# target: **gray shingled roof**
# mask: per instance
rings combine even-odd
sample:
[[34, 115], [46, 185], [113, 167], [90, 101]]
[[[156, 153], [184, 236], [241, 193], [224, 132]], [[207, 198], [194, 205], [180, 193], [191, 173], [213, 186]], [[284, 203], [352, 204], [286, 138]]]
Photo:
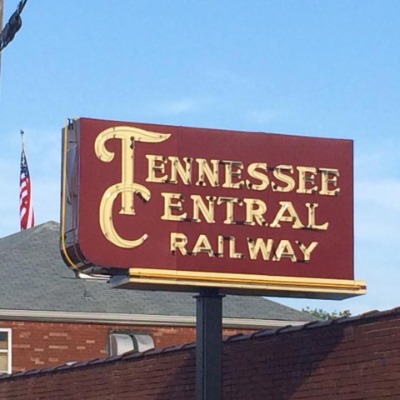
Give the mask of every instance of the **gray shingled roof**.
[[[111, 289], [106, 282], [76, 278], [74, 272], [65, 265], [59, 252], [59, 224], [52, 221], [0, 239], [0, 310], [59, 311], [93, 313], [133, 314], [173, 316], [195, 316], [195, 300], [192, 293], [178, 293], [155, 291], [143, 291]], [[280, 304], [260, 297], [226, 296], [223, 301], [223, 317], [294, 321], [310, 321], [316, 319], [311, 316]]]

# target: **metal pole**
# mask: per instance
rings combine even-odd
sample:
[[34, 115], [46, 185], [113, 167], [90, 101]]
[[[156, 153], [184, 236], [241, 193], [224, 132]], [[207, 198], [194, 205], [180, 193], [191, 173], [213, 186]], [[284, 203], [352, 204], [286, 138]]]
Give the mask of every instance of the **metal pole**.
[[[0, 33], [2, 32], [3, 28], [3, 0], [0, 0]], [[0, 80], [1, 78], [1, 49], [0, 51]]]
[[3, 25], [3, 0], [0, 0], [0, 32], [2, 31]]
[[201, 288], [198, 296], [196, 296], [197, 301], [196, 316], [196, 400], [222, 400], [222, 300], [224, 296], [219, 294], [218, 289], [210, 288]]

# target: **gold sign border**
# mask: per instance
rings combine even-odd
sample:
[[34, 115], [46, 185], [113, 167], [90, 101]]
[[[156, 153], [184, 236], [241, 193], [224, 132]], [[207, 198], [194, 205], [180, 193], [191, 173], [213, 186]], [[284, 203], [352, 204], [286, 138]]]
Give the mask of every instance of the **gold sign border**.
[[366, 293], [366, 285], [364, 281], [332, 279], [290, 277], [221, 273], [182, 271], [176, 271], [157, 269], [130, 268], [127, 275], [111, 278], [111, 284], [113, 288], [140, 289], [157, 288], [161, 290], [171, 290], [171, 286], [180, 291], [197, 291], [199, 287], [218, 287], [222, 293], [231, 294], [242, 294], [263, 295], [282, 297], [300, 297], [330, 299], [343, 299], [364, 294]]
[[[117, 288], [153, 290], [198, 292], [199, 287], [210, 287], [219, 288], [221, 293], [229, 294], [274, 296], [279, 297], [332, 299], [339, 300], [366, 294], [366, 281], [296, 277], [262, 275], [182, 271], [148, 268], [130, 268], [127, 274], [111, 276], [110, 282], [112, 287]], [[62, 186], [60, 244], [62, 254], [71, 268], [77, 271], [82, 271], [70, 257], [66, 247], [65, 235], [66, 200], [65, 196], [67, 183], [66, 174], [67, 143], [68, 121], [66, 121], [63, 137]]]

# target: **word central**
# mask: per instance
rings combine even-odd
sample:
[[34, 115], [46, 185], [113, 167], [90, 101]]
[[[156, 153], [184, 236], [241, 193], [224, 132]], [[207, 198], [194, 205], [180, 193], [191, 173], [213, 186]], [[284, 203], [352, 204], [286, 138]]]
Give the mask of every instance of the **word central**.
[[[216, 207], [223, 210], [224, 214], [224, 219], [223, 223], [231, 225], [238, 224], [268, 226], [268, 223], [264, 217], [267, 211], [267, 205], [263, 200], [250, 198], [241, 199], [233, 197], [222, 197], [208, 196], [204, 199], [199, 195], [191, 195], [192, 205], [192, 213], [190, 218], [188, 218], [188, 212], [184, 210], [184, 200], [181, 194], [165, 192], [161, 194], [164, 198], [164, 213], [161, 217], [162, 220], [177, 221], [186, 221], [199, 222], [204, 221], [210, 224], [216, 222], [215, 217], [215, 211]], [[317, 203], [304, 203], [307, 210], [307, 222], [303, 223], [300, 219], [298, 213], [291, 201], [280, 201], [278, 210], [268, 227], [274, 228], [281, 228], [280, 222], [287, 222], [291, 224], [293, 229], [300, 229], [304, 228], [318, 230], [328, 230], [329, 222], [317, 225], [316, 221], [316, 213]], [[243, 208], [242, 213], [246, 218], [243, 220], [235, 219], [235, 208]]]

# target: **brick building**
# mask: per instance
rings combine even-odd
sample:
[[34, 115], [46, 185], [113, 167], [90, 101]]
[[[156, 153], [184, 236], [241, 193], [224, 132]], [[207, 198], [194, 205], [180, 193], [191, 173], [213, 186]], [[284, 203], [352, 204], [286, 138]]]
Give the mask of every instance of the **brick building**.
[[[141, 351], [155, 347], [161, 348], [193, 341], [195, 336], [195, 301], [194, 294], [110, 289], [105, 279], [77, 278], [73, 272], [64, 265], [59, 252], [59, 225], [52, 221], [34, 228], [0, 239], [0, 372], [25, 371], [34, 368], [41, 368], [118, 354], [131, 350]], [[226, 296], [223, 301], [223, 320], [224, 334], [229, 335], [269, 328], [278, 328], [288, 325], [297, 326], [314, 319], [309, 315], [259, 297]]]
[[[263, 330], [250, 334], [239, 334], [225, 339], [223, 346], [223, 400], [380, 400], [387, 399], [396, 400], [400, 398], [400, 308], [384, 312], [372, 312], [364, 315], [327, 322], [311, 322], [302, 326]], [[0, 376], [0, 398], [4, 400], [20, 400], [28, 398], [65, 400], [69, 399], [104, 400], [114, 399], [123, 400], [133, 399], [142, 400], [195, 400], [195, 343], [152, 350], [143, 353], [132, 352], [121, 356], [96, 359], [80, 363]]]

